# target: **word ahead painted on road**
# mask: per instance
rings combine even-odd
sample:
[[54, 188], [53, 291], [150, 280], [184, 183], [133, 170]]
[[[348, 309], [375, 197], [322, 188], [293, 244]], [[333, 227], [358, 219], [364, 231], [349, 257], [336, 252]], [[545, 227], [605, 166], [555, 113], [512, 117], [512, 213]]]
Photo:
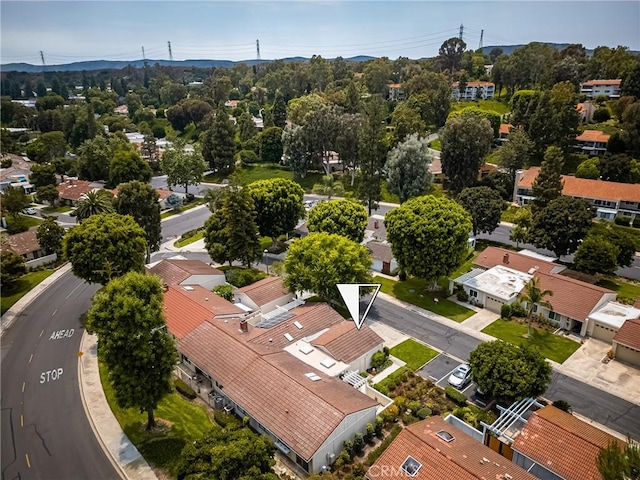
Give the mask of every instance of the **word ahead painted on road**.
[[74, 329], [69, 329], [65, 330], [53, 331], [50, 337], [49, 340], [55, 340], [72, 337], [74, 333]]
[[51, 370], [41, 373], [40, 382], [40, 384], [46, 383], [60, 379], [63, 373], [63, 368], [56, 368], [58, 369]]

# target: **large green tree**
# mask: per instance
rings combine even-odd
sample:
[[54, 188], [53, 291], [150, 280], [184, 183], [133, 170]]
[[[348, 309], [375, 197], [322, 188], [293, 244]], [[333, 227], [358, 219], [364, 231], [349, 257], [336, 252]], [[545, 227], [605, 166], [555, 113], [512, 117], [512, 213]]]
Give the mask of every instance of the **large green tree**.
[[107, 180], [109, 176], [109, 165], [112, 153], [112, 149], [108, 140], [102, 136], [98, 136], [94, 138], [86, 141], [79, 147], [79, 157], [77, 162], [78, 166], [78, 173], [80, 178], [90, 180]]
[[636, 480], [640, 479], [640, 446], [635, 442], [629, 438], [626, 444], [622, 445], [622, 441], [612, 440], [607, 447], [600, 450], [597, 459], [597, 466], [603, 480]]
[[72, 264], [72, 270], [75, 275], [90, 283], [98, 283], [105, 285], [113, 278], [124, 275], [130, 271], [142, 271], [144, 267], [144, 261], [147, 248], [144, 231], [131, 216], [124, 216], [114, 213], [92, 215], [79, 225], [67, 230], [63, 244], [63, 252], [65, 256]]
[[606, 275], [610, 275], [614, 273], [617, 268], [618, 248], [612, 243], [600, 236], [588, 236], [580, 245], [575, 253], [574, 260], [575, 269], [579, 271], [591, 274], [600, 273]]
[[283, 152], [283, 140], [282, 142], [283, 131], [281, 127], [276, 126], [265, 129], [260, 136], [260, 158], [263, 163], [281, 163]]
[[48, 185], [56, 185], [55, 167], [50, 164], [36, 164], [31, 166], [29, 177], [29, 182], [36, 187], [42, 187]]
[[77, 222], [79, 223], [95, 214], [110, 213], [114, 211], [113, 204], [113, 198], [110, 192], [103, 190], [95, 190], [87, 193], [80, 200], [74, 213]]
[[286, 101], [285, 103], [284, 97], [279, 90], [276, 93], [273, 106], [273, 111], [274, 125], [282, 130], [286, 126], [287, 114]]
[[54, 253], [60, 253], [62, 248], [62, 244], [65, 233], [65, 229], [57, 223], [55, 216], [44, 216], [44, 220], [38, 227], [36, 231], [36, 235], [38, 242], [47, 255]]
[[492, 127], [489, 121], [472, 113], [468, 113], [457, 117], [448, 119], [443, 130], [441, 137], [442, 150], [441, 154], [442, 170], [449, 182], [450, 189], [457, 193], [463, 189], [474, 185], [477, 180], [479, 170], [486, 154], [490, 151], [494, 136]]
[[553, 200], [558, 198], [562, 195], [563, 183], [561, 173], [564, 162], [564, 155], [558, 147], [552, 146], [546, 150], [538, 175], [532, 185], [532, 191], [535, 198], [532, 202], [532, 210], [535, 214], [539, 210], [544, 208]]
[[345, 192], [344, 186], [341, 180], [336, 180], [333, 174], [327, 174], [322, 176], [321, 182], [314, 184], [312, 191], [314, 194], [326, 196], [328, 201], [334, 196], [343, 196]]
[[162, 237], [159, 195], [157, 191], [150, 185], [135, 181], [127, 183], [118, 186], [118, 193], [113, 202], [114, 208], [117, 213], [121, 215], [131, 215], [139, 226], [145, 231], [145, 237], [147, 244], [147, 261], [150, 261], [150, 253], [159, 250]]
[[415, 134], [409, 137], [389, 152], [385, 168], [387, 175], [387, 181], [390, 192], [397, 194], [402, 202], [425, 193], [430, 188], [432, 177], [428, 170], [433, 158], [429, 153], [426, 139], [420, 138]]
[[482, 343], [469, 354], [469, 363], [471, 367], [473, 381], [485, 392], [494, 398], [510, 402], [528, 397], [537, 397], [545, 392], [551, 379], [552, 370], [551, 366], [537, 350], [526, 345], [517, 346], [499, 340]]
[[51, 206], [54, 206], [56, 201], [59, 197], [59, 193], [55, 185], [45, 185], [36, 189], [36, 195], [39, 201], [44, 201], [49, 202]]
[[460, 265], [468, 253], [468, 236], [472, 229], [471, 217], [463, 207], [452, 200], [430, 196], [411, 198], [398, 208], [386, 213], [385, 224], [394, 255], [400, 267], [410, 274], [425, 279], [434, 286], [439, 277], [448, 275]]
[[570, 254], [576, 251], [580, 243], [592, 226], [594, 214], [592, 207], [586, 200], [564, 196], [551, 201], [543, 210], [534, 213], [533, 222], [528, 237], [529, 241], [539, 248], [545, 248], [554, 252], [558, 257]]
[[290, 180], [281, 178], [258, 180], [248, 185], [247, 189], [253, 201], [256, 213], [256, 222], [261, 236], [271, 237], [275, 245], [278, 236], [292, 232], [299, 220], [305, 217], [304, 200], [304, 191], [299, 184]]
[[458, 197], [458, 202], [471, 214], [474, 235], [481, 233], [487, 233], [491, 234], [499, 225], [502, 211], [506, 205], [504, 201], [497, 190], [484, 186], [476, 187], [465, 188]]
[[361, 205], [349, 200], [335, 200], [331, 201], [322, 202], [310, 210], [307, 226], [310, 233], [319, 232], [323, 232], [341, 235], [353, 241], [359, 243], [363, 241], [368, 219], [367, 210]]
[[185, 188], [185, 193], [188, 193], [188, 187], [191, 185], [196, 185], [202, 181], [203, 175], [208, 166], [198, 148], [191, 151], [186, 151], [184, 142], [177, 141], [165, 151], [161, 160], [161, 169], [167, 176], [167, 184], [171, 187], [178, 185]]
[[233, 171], [235, 165], [234, 161], [235, 149], [235, 145], [234, 141], [236, 129], [225, 109], [223, 104], [220, 104], [216, 112], [215, 118], [210, 128], [203, 134], [202, 141], [202, 153], [204, 160], [208, 163], [211, 170], [222, 173], [229, 173]]
[[12, 290], [16, 285], [16, 280], [27, 272], [24, 258], [9, 250], [3, 250], [0, 254], [0, 285], [3, 289]]
[[33, 161], [39, 163], [47, 163], [53, 161], [55, 158], [64, 157], [67, 150], [67, 144], [64, 133], [61, 131], [50, 131], [42, 134], [33, 142], [28, 145], [26, 149], [27, 156]]
[[275, 462], [273, 459], [275, 448], [272, 442], [265, 435], [258, 435], [247, 428], [238, 429], [224, 428], [215, 428], [191, 444], [186, 445], [181, 454], [181, 459], [178, 469], [178, 478], [182, 480], [205, 478], [249, 480], [278, 480], [277, 476], [271, 470]]
[[22, 187], [10, 187], [5, 189], [1, 198], [1, 205], [2, 211], [7, 213], [17, 220], [19, 217], [23, 209], [27, 207], [30, 203]]
[[358, 198], [366, 205], [369, 215], [378, 208], [378, 203], [381, 199], [381, 177], [386, 158], [386, 147], [382, 140], [384, 136], [387, 114], [386, 102], [378, 95], [370, 97], [363, 105], [366, 121], [360, 132], [360, 180], [358, 190]]
[[513, 190], [517, 171], [528, 166], [530, 154], [533, 148], [533, 144], [526, 133], [521, 129], [514, 129], [509, 135], [508, 141], [498, 150], [498, 160], [500, 165], [507, 170], [509, 177], [511, 189]]
[[109, 184], [114, 187], [122, 183], [126, 183], [131, 181], [150, 182], [152, 175], [152, 171], [147, 161], [143, 160], [137, 151], [129, 148], [118, 149], [112, 156], [109, 166]]
[[172, 390], [172, 373], [178, 358], [173, 338], [166, 330], [166, 323], [163, 311], [163, 297], [161, 280], [156, 276], [135, 272], [129, 272], [124, 276], [114, 279], [102, 290], [96, 293], [87, 317], [87, 331], [98, 334], [98, 342], [101, 356], [109, 372], [108, 379], [113, 387], [117, 403], [122, 408], [135, 408], [147, 413], [147, 430], [155, 427], [154, 411], [162, 398]]
[[635, 257], [635, 252], [640, 250], [640, 239], [628, 232], [618, 228], [609, 221], [600, 220], [593, 225], [587, 237], [597, 236], [602, 238], [616, 247], [618, 251], [616, 262], [619, 267], [627, 267], [631, 265]]
[[315, 293], [328, 302], [338, 304], [341, 297], [335, 285], [345, 283], [371, 283], [372, 279], [370, 272], [372, 262], [370, 254], [367, 248], [340, 235], [321, 232], [312, 233], [305, 237], [294, 241], [289, 248], [285, 263], [286, 276], [285, 283], [293, 292], [307, 290]]

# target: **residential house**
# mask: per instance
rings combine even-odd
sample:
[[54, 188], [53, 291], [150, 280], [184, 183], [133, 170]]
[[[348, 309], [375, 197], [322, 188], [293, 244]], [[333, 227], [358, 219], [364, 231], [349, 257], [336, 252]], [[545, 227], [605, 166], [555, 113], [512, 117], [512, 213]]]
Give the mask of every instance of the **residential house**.
[[274, 310], [279, 306], [286, 305], [294, 299], [294, 294], [285, 287], [281, 277], [274, 276], [265, 278], [252, 284], [238, 289], [234, 292], [235, 298], [235, 303], [244, 305], [248, 311], [258, 311], [265, 314]]
[[[640, 218], [640, 190], [639, 185], [580, 178], [572, 176], [562, 176], [563, 186], [562, 195], [585, 199], [594, 205], [596, 212], [596, 217], [601, 219], [612, 220], [618, 216], [623, 217], [631, 222], [637, 217]], [[514, 201], [521, 205], [527, 205], [533, 198], [532, 185], [539, 172], [540, 167], [532, 167], [527, 170], [517, 172]]]
[[365, 239], [381, 242], [386, 242], [387, 237], [387, 233], [386, 228], [384, 222], [384, 215], [374, 214], [367, 219], [367, 226], [365, 232]]
[[198, 285], [203, 287], [209, 291], [215, 287], [226, 283], [224, 272], [206, 263], [199, 260], [188, 260], [183, 257], [178, 256], [173, 258], [160, 261], [146, 266], [150, 272], [160, 277], [165, 284], [170, 285]]
[[619, 98], [620, 96], [621, 79], [612, 79], [606, 80], [590, 80], [580, 84], [580, 93], [586, 96], [587, 98], [592, 99], [599, 96], [605, 96], [609, 98]]
[[114, 113], [120, 115], [126, 116], [129, 114], [128, 107], [126, 104], [124, 104], [114, 108]]
[[207, 292], [186, 291], [186, 287], [170, 286], [165, 294], [165, 312], [169, 332], [176, 337], [181, 359], [178, 369], [182, 378], [191, 383], [199, 394], [212, 406], [247, 418], [252, 428], [270, 437], [280, 451], [307, 473], [322, 471], [332, 464], [346, 440], [351, 440], [356, 433], [366, 433], [366, 424], [374, 422], [381, 405], [363, 392], [369, 388], [366, 382], [356, 388], [338, 377], [332, 369], [337, 362], [327, 353], [316, 367], [286, 350], [297, 342], [321, 341], [318, 347], [333, 351], [336, 355], [346, 353], [338, 338], [351, 332], [343, 326], [335, 338], [322, 341], [322, 335], [332, 330], [331, 326], [346, 323], [342, 317], [325, 304], [304, 305], [269, 319], [255, 327], [240, 316], [235, 318], [214, 316], [202, 296]]
[[621, 361], [640, 367], [640, 318], [636, 318], [625, 321], [613, 338], [612, 342], [614, 358]]
[[576, 137], [576, 141], [578, 142], [577, 148], [581, 149], [581, 152], [592, 156], [595, 155], [604, 155], [606, 152], [607, 146], [610, 136], [598, 130], [586, 130]]
[[57, 185], [57, 189], [59, 194], [59, 200], [61, 204], [66, 204], [74, 206], [77, 206], [78, 202], [88, 193], [98, 189], [93, 186], [92, 182], [74, 179], [69, 179]]
[[629, 305], [625, 305], [614, 301], [610, 301], [594, 312], [589, 315], [586, 323], [585, 334], [594, 338], [608, 343], [612, 341], [621, 328], [627, 321], [640, 318], [640, 310]]
[[513, 128], [514, 128], [512, 124], [508, 123], [510, 124], [500, 124], [499, 128], [498, 139], [500, 142], [504, 142], [507, 140], [510, 133]]
[[536, 480], [535, 476], [518, 466], [440, 417], [434, 416], [423, 421], [412, 424], [404, 428], [384, 452], [367, 471], [366, 476], [368, 480], [413, 478], [417, 480], [450, 479], [463, 480], [483, 480], [487, 479], [506, 480]]
[[171, 208], [175, 208], [175, 206], [180, 206], [182, 203], [182, 197], [174, 192], [166, 189], [157, 188], [156, 191], [159, 196], [159, 201], [161, 210], [166, 210]]
[[581, 123], [590, 123], [593, 119], [593, 115], [596, 109], [595, 105], [590, 101], [586, 101], [584, 102], [578, 103], [576, 108], [579, 114]]
[[7, 235], [4, 241], [3, 250], [8, 250], [24, 258], [28, 269], [36, 268], [41, 265], [55, 261], [58, 256], [54, 253], [47, 256], [44, 250], [40, 245], [36, 235], [37, 227], [34, 227], [24, 232], [12, 235]]
[[224, 106], [230, 108], [236, 108], [238, 105], [238, 100], [226, 100]]
[[457, 101], [464, 100], [474, 100], [481, 99], [485, 100], [493, 98], [495, 93], [495, 84], [491, 82], [472, 81], [474, 82], [468, 82], [464, 92], [460, 92], [460, 88], [459, 82], [454, 82], [452, 85], [451, 98]]
[[402, 84], [389, 84], [388, 87], [389, 93], [387, 98], [391, 101], [405, 101], [405, 93], [403, 87], [402, 89]]
[[371, 253], [372, 261], [372, 270], [389, 275], [394, 275], [398, 268], [397, 263], [393, 255], [390, 244], [372, 241], [365, 244]]
[[513, 451], [513, 462], [542, 480], [603, 480], [597, 468], [597, 460], [600, 450], [607, 447], [611, 442], [618, 442], [622, 447], [625, 443], [613, 436], [553, 406], [549, 405], [533, 412], [515, 438], [511, 447]]
[[11, 166], [6, 168], [0, 168], [0, 193], [8, 188], [23, 188], [27, 194], [35, 192], [35, 187], [29, 183], [29, 177], [31, 165], [28, 157], [11, 154], [4, 154], [0, 156], [2, 160], [9, 159], [11, 160]]

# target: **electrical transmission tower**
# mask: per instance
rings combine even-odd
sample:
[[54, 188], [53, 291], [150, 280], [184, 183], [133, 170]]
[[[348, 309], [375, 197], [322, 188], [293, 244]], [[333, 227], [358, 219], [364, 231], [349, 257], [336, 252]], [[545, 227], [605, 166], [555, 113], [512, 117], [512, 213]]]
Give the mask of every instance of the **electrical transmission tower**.
[[483, 46], [483, 34], [484, 30], [482, 28], [479, 43], [479, 49], [482, 50]]
[[171, 46], [171, 42], [169, 41], [167, 42], [168, 46], [169, 57], [170, 61], [173, 61], [173, 58]]
[[260, 50], [259, 38], [258, 40], [257, 38], [256, 43], [256, 47], [257, 57], [255, 57], [259, 60], [261, 59]]
[[45, 61], [43, 51], [40, 51], [40, 55], [43, 67], [45, 65]]
[[142, 46], [142, 54], [144, 63], [146, 64], [146, 59], [144, 46]]
[[463, 41], [463, 34], [464, 28], [463, 24], [461, 24], [459, 30], [459, 39]]

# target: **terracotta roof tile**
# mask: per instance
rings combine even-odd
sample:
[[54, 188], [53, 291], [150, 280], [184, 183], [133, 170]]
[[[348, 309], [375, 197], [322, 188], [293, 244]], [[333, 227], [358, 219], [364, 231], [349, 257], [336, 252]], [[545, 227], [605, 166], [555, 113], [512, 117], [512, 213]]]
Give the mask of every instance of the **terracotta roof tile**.
[[57, 189], [59, 194], [59, 198], [67, 200], [76, 201], [80, 199], [84, 195], [94, 190], [94, 187], [91, 186], [91, 182], [83, 180], [68, 180], [57, 185]]
[[201, 275], [224, 276], [223, 272], [199, 260], [190, 260], [164, 259], [148, 270], [153, 273], [161, 277], [164, 282], [170, 285], [179, 285], [193, 275]]
[[328, 331], [319, 336], [319, 337], [310, 343], [314, 346], [319, 346], [325, 349], [334, 359], [346, 363], [350, 363], [375, 348], [382, 347], [384, 340], [366, 325], [362, 325], [361, 329], [357, 329], [354, 322], [350, 321], [346, 321], [330, 327]]
[[[473, 81], [471, 82], [467, 82], [467, 87], [490, 86], [494, 86], [496, 85], [492, 82]], [[459, 87], [459, 82], [453, 82], [451, 87]]]
[[268, 277], [252, 284], [238, 289], [235, 293], [245, 293], [254, 303], [260, 307], [277, 300], [289, 294], [289, 290], [284, 285], [281, 277]]
[[169, 332], [177, 338], [181, 338], [190, 333], [201, 324], [212, 317], [211, 313], [205, 308], [196, 303], [191, 301], [180, 293], [176, 287], [170, 287], [164, 294], [164, 311]]
[[[399, 478], [400, 479], [413, 478], [417, 480], [449, 479], [454, 480], [473, 480], [486, 479], [505, 480], [505, 474], [509, 474], [513, 480], [536, 480], [534, 476], [445, 421], [440, 417], [432, 417], [426, 420], [410, 425], [403, 430], [368, 471], [366, 476], [371, 480]], [[416, 475], [411, 477], [400, 468], [410, 454], [421, 466]], [[436, 435], [441, 429], [448, 432], [455, 438], [450, 443], [446, 442]]]
[[576, 141], [593, 142], [599, 142], [606, 143], [609, 141], [610, 135], [605, 134], [601, 131], [595, 130], [586, 130], [576, 137]]
[[633, 319], [625, 321], [625, 322], [616, 334], [613, 339], [616, 342], [631, 348], [638, 350], [640, 350], [640, 319]]
[[387, 86], [391, 89], [398, 89], [402, 87], [402, 84], [396, 83], [394, 84], [390, 84]]
[[[499, 265], [506, 266], [515, 270], [526, 273], [533, 268], [538, 267], [537, 271], [545, 273], [549, 273], [559, 265], [515, 252], [501, 248], [490, 246], [480, 252], [473, 262], [476, 265], [489, 269]], [[505, 263], [505, 256], [508, 255], [508, 263]]]
[[366, 245], [372, 254], [372, 258], [385, 262], [390, 263], [394, 257], [390, 245], [377, 242], [368, 242]]
[[513, 127], [513, 125], [511, 124], [500, 124], [499, 131], [500, 134], [503, 134], [508, 135]]
[[[636, 202], [640, 202], [640, 189], [637, 184], [631, 184], [588, 179], [579, 178], [571, 176], [562, 176], [564, 184], [563, 189], [563, 195], [578, 197], [583, 198], [608, 200], [617, 202], [622, 200]], [[519, 188], [531, 189], [533, 183], [539, 172], [540, 167], [530, 167], [523, 175], [517, 184]]]
[[246, 312], [229, 301], [199, 285], [191, 286], [169, 286], [174, 289], [187, 299], [201, 306], [213, 314], [209, 316], [211, 319], [218, 318], [222, 316], [227, 317], [244, 317]]
[[599, 451], [613, 441], [620, 441], [614, 437], [578, 419], [570, 414], [551, 406], [547, 406], [533, 413], [513, 444], [513, 449], [523, 454], [567, 480], [602, 480], [596, 465], [596, 461]]
[[621, 79], [606, 79], [602, 80], [590, 80], [581, 84], [583, 86], [588, 86], [609, 85], [615, 85], [620, 86], [621, 84]]
[[6, 236], [6, 244], [8, 249], [18, 255], [22, 255], [37, 251], [41, 249], [41, 247], [37, 239], [36, 231], [38, 227], [32, 227], [30, 230], [16, 234]]

